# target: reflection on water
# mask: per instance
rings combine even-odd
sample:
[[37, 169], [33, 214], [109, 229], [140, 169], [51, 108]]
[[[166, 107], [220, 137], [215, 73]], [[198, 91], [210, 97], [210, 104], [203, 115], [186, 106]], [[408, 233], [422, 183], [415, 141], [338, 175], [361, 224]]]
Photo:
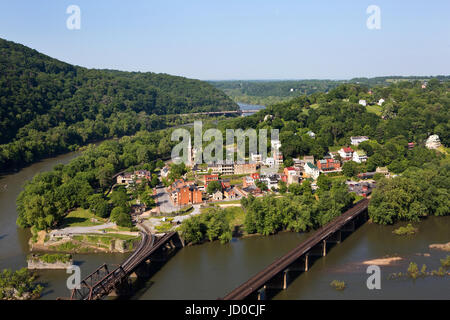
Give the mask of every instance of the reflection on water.
[[[388, 274], [395, 272], [405, 272], [410, 261], [416, 262], [420, 267], [424, 263], [428, 266], [428, 270], [437, 269], [440, 264], [439, 260], [446, 256], [446, 252], [428, 249], [430, 243], [442, 243], [450, 241], [450, 217], [432, 217], [419, 224], [420, 232], [416, 236], [400, 237], [393, 234], [394, 226], [381, 226], [367, 223], [341, 243], [328, 252], [327, 256], [316, 260], [309, 271], [293, 279], [288, 289], [277, 294], [274, 299], [450, 299], [450, 277], [428, 277], [415, 280], [405, 279], [387, 280]], [[297, 245], [309, 235], [306, 234], [283, 233], [269, 237], [253, 237], [236, 240], [224, 246], [217, 242], [184, 248], [165, 265], [151, 280], [146, 292], [140, 294], [137, 298], [142, 299], [215, 299], [223, 296]], [[382, 278], [382, 290], [368, 290], [366, 284], [367, 277], [365, 261], [386, 256], [399, 256], [404, 259], [389, 266], [381, 266]], [[341, 292], [330, 287], [331, 280], [344, 280], [348, 288]], [[422, 255], [429, 252], [429, 258]]]

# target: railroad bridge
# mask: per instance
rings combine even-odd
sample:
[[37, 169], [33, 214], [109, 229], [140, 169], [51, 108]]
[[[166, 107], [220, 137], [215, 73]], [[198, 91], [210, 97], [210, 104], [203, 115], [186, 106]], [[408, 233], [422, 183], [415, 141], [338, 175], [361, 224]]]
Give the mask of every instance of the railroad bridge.
[[147, 229], [143, 228], [142, 235], [142, 239], [136, 250], [120, 265], [111, 271], [105, 263], [81, 281], [81, 285], [79, 289], [73, 289], [71, 295], [70, 300], [97, 300], [115, 292], [120, 292], [123, 288], [128, 286], [129, 278], [144, 273], [147, 266], [153, 262], [166, 260], [169, 255], [174, 249], [182, 247], [183, 243], [176, 232], [171, 232], [166, 234], [161, 237], [157, 237], [149, 232]]
[[169, 115], [182, 116], [202, 115], [220, 115], [235, 114], [240, 115], [248, 113], [256, 113], [260, 111], [261, 109], [246, 109], [240, 110], [242, 109], [238, 110], [231, 110], [219, 111], [199, 112], [183, 114], [171, 114]]
[[278, 259], [244, 283], [225, 296], [222, 300], [232, 300], [255, 299], [261, 300], [265, 299], [276, 290], [286, 290], [290, 280], [289, 275], [302, 272], [307, 272], [310, 266], [314, 260], [326, 255], [328, 250], [333, 246], [341, 242], [347, 235], [351, 233], [368, 219], [367, 211], [369, 199], [363, 199], [357, 203], [343, 214], [316, 231], [306, 240], [286, 254]]

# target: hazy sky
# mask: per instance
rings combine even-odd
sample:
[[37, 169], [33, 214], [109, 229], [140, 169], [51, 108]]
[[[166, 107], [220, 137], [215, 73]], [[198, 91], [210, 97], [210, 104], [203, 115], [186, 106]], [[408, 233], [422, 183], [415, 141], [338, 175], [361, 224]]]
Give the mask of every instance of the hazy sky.
[[[36, 1], [0, 0], [0, 37], [26, 45], [55, 58], [74, 64], [92, 68], [107, 68], [131, 71], [146, 71], [161, 72], [201, 79], [346, 79], [359, 76], [408, 75], [425, 75], [450, 74], [450, 1], [359, 0], [298, 0], [294, 1], [280, 0], [176, 0], [147, 1], [99, 0], [42, 0]], [[81, 30], [70, 30], [66, 27], [67, 7], [73, 4], [81, 8]], [[370, 15], [366, 13], [367, 6], [374, 4], [381, 8], [381, 30], [369, 30], [365, 22]]]

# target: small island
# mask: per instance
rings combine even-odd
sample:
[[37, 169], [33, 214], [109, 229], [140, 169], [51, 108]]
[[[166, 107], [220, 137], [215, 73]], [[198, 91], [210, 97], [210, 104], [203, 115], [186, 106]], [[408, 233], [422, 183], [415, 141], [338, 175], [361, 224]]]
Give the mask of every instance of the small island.
[[66, 269], [73, 264], [73, 260], [71, 254], [32, 254], [28, 256], [27, 262], [28, 264], [28, 269], [32, 270], [39, 269]]
[[418, 228], [413, 227], [410, 223], [406, 225], [408, 226], [400, 227], [398, 228], [393, 231], [394, 234], [399, 235], [412, 235], [418, 232]]

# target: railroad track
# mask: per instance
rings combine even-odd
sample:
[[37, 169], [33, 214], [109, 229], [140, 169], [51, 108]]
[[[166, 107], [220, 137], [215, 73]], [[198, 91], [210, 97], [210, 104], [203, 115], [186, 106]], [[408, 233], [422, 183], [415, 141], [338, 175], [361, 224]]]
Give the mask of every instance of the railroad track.
[[310, 237], [288, 253], [274, 261], [274, 262], [256, 274], [254, 276], [224, 297], [223, 300], [239, 300], [247, 296], [264, 285], [268, 280], [281, 271], [321, 241], [325, 239], [343, 226], [357, 214], [363, 211], [368, 205], [369, 199], [363, 199], [343, 214], [319, 229]]

